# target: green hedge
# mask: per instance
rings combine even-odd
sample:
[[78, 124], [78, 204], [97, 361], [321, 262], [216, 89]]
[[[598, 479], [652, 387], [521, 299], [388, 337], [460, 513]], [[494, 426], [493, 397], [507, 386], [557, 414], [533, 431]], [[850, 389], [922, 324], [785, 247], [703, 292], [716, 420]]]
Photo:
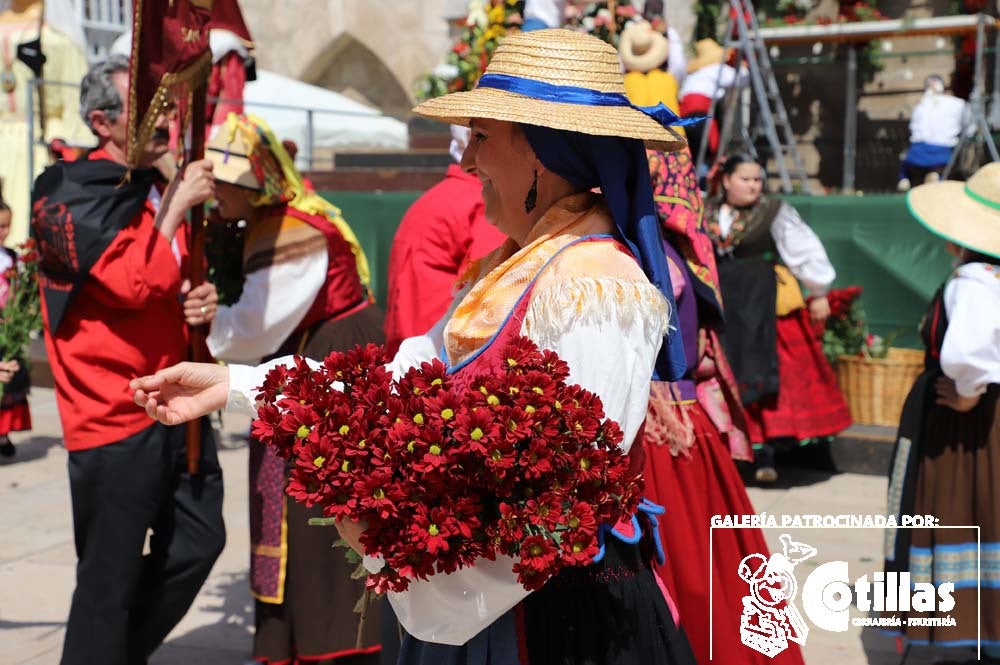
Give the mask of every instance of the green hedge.
[[[823, 241], [838, 274], [835, 286], [859, 285], [864, 288], [864, 301], [873, 331], [883, 335], [895, 331], [901, 331], [897, 344], [918, 347], [917, 328], [929, 300], [950, 270], [951, 262], [942, 242], [909, 217], [902, 195], [883, 195], [858, 197], [836, 196], [817, 197], [795, 196], [788, 198]], [[355, 231], [372, 265], [374, 291], [379, 302], [386, 302], [386, 273], [392, 241], [399, 222], [409, 205], [419, 196], [420, 192], [322, 192], [323, 196], [341, 208], [345, 218]]]

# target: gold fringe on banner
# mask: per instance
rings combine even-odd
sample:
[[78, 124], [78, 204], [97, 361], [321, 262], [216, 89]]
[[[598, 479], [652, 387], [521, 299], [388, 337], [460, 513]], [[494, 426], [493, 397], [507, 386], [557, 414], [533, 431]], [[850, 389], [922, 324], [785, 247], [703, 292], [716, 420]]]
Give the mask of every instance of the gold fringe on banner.
[[[181, 71], [164, 74], [141, 121], [137, 123], [135, 110], [138, 106], [136, 86], [130, 83], [128, 124], [127, 159], [128, 166], [133, 168], [138, 166], [142, 148], [151, 138], [158, 117], [168, 109], [176, 87], [186, 85], [190, 91], [207, 81], [211, 72], [212, 55], [210, 50], [206, 50], [194, 63]], [[135, 0], [133, 15], [132, 36], [132, 47], [130, 63], [130, 82], [138, 80], [136, 68], [142, 36], [141, 21], [145, 0]]]

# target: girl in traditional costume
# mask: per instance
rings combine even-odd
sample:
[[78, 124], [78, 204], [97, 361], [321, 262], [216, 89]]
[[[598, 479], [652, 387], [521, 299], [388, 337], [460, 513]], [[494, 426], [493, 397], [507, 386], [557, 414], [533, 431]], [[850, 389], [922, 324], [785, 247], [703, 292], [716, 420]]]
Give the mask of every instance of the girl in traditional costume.
[[911, 214], [929, 230], [948, 241], [949, 250], [957, 257], [957, 267], [934, 296], [920, 329], [925, 348], [925, 369], [912, 388], [903, 409], [890, 478], [887, 513], [901, 515], [933, 515], [942, 527], [967, 526], [971, 528], [925, 528], [889, 530], [886, 540], [886, 571], [909, 572], [911, 584], [954, 584], [952, 609], [910, 613], [909, 617], [954, 618], [954, 626], [909, 626], [903, 618], [903, 633], [912, 643], [948, 647], [975, 647], [981, 638], [982, 662], [1000, 663], [1000, 516], [996, 492], [1000, 482], [1000, 163], [983, 166], [966, 182], [946, 181], [918, 186], [906, 194]]
[[[669, 151], [685, 144], [669, 127], [679, 120], [665, 108], [634, 107], [626, 99], [617, 51], [597, 38], [566, 30], [541, 30], [508, 37], [499, 47], [475, 90], [427, 100], [415, 112], [448, 123], [472, 125], [472, 138], [461, 165], [481, 180], [487, 217], [509, 237], [503, 246], [475, 266], [445, 317], [426, 334], [405, 340], [390, 366], [395, 374], [441, 354], [457, 383], [494, 368], [506, 344], [522, 335], [559, 355], [570, 367], [569, 380], [599, 395], [606, 415], [622, 427], [624, 449], [641, 457], [642, 445], [633, 445], [645, 419], [650, 380], [654, 374], [671, 381], [686, 371], [668, 272], [652, 195], [644, 143]], [[509, 557], [477, 561], [473, 566], [411, 582], [407, 591], [388, 595], [406, 631], [400, 664], [520, 665], [527, 663], [630, 665], [692, 665], [695, 658], [652, 568], [657, 507], [644, 502], [637, 516], [606, 529], [605, 554], [596, 564], [565, 569], [537, 591], [528, 592], [517, 580]], [[227, 403], [250, 405], [261, 376], [272, 366], [223, 368], [188, 363], [135, 381], [136, 399], [154, 417], [174, 422]], [[341, 534], [356, 544], [365, 525], [340, 522]], [[368, 559], [369, 570], [377, 570], [381, 562]]]
[[[4, 383], [0, 407], [0, 457], [13, 457], [17, 451], [8, 436], [11, 432], [27, 431], [32, 428], [31, 416], [27, 398], [30, 387], [30, 379], [26, 365], [21, 363], [18, 357], [0, 361], [0, 383]], [[0, 310], [4, 307], [11, 296], [8, 271], [18, 271], [18, 257], [16, 252], [3, 244], [10, 231], [12, 220], [12, 210], [0, 195]]]
[[[813, 327], [824, 323], [830, 312], [826, 293], [836, 274], [818, 237], [789, 204], [763, 193], [764, 175], [762, 166], [748, 155], [731, 155], [722, 166], [722, 196], [709, 202], [705, 226], [715, 248], [721, 291], [726, 311], [726, 325], [722, 334], [723, 345], [737, 380], [740, 394], [747, 413], [750, 437], [757, 453], [756, 479], [761, 482], [772, 482], [778, 477], [773, 464], [773, 441], [781, 438], [805, 443], [834, 435], [851, 425], [849, 411]], [[800, 285], [812, 296], [807, 306]]]

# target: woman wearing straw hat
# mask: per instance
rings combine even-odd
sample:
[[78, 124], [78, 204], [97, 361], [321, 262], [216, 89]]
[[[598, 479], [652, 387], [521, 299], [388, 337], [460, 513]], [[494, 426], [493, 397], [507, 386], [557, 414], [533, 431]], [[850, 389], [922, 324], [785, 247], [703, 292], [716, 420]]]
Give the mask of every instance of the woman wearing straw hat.
[[[685, 144], [669, 127], [679, 120], [664, 107], [634, 107], [626, 99], [617, 51], [597, 38], [565, 30], [541, 30], [508, 37], [500, 46], [475, 90], [432, 99], [415, 108], [417, 114], [448, 123], [471, 125], [472, 136], [461, 165], [480, 179], [487, 218], [509, 237], [503, 246], [475, 266], [444, 319], [425, 335], [405, 340], [391, 366], [395, 373], [443, 353], [456, 377], [488, 370], [492, 345], [524, 335], [559, 354], [570, 366], [570, 380], [600, 395], [607, 416], [621, 424], [627, 449], [641, 454], [641, 444], [633, 446], [644, 420], [651, 376], [674, 379], [684, 374], [684, 354], [676, 328], [669, 274], [652, 196], [644, 143], [670, 151]], [[627, 541], [609, 535], [605, 557], [597, 564], [569, 570], [530, 595], [515, 579], [508, 560], [478, 561], [474, 566], [412, 582], [407, 592], [390, 594], [390, 601], [410, 635], [403, 644], [400, 663], [518, 665], [524, 663], [633, 665], [694, 663], [693, 654], [641, 547], [653, 544], [637, 533]], [[268, 366], [222, 368], [187, 363], [135, 381], [136, 401], [153, 417], [173, 423], [226, 404], [227, 397], [246, 405]], [[356, 544], [363, 525], [342, 524], [342, 534]], [[646, 506], [643, 533], [652, 535]]]
[[[296, 353], [319, 360], [332, 351], [347, 350], [358, 344], [383, 341], [381, 310], [368, 299], [368, 263], [353, 233], [336, 208], [305, 186], [287, 151], [263, 121], [252, 116], [230, 114], [207, 147], [205, 156], [212, 161], [219, 215], [227, 221], [247, 221], [243, 255], [244, 282], [238, 302], [218, 308], [206, 342], [214, 358], [240, 363]], [[318, 508], [311, 509], [285, 498], [286, 471], [284, 461], [261, 443], [250, 438], [250, 532], [251, 536], [250, 587], [255, 600], [254, 660], [263, 664], [347, 662], [356, 665], [379, 663], [379, 621], [365, 621], [363, 640], [358, 644], [358, 616], [352, 609], [363, 592], [363, 583], [350, 578], [354, 568], [333, 545], [339, 539], [336, 530], [308, 527], [309, 518], [323, 516]]]
[[920, 330], [926, 350], [924, 373], [916, 380], [903, 409], [890, 478], [887, 512], [898, 515], [932, 515], [945, 527], [977, 525], [979, 532], [972, 528], [898, 529], [886, 534], [886, 571], [910, 572], [911, 582], [954, 583], [952, 610], [911, 613], [909, 617], [953, 617], [955, 625], [928, 627], [903, 624], [904, 635], [917, 644], [975, 647], [981, 637], [985, 662], [1000, 663], [1000, 512], [996, 495], [1000, 477], [1000, 163], [991, 163], [978, 170], [967, 182], [945, 181], [917, 186], [906, 195], [911, 214], [930, 231], [944, 238], [959, 264], [934, 297]]
[[658, 31], [646, 20], [629, 22], [621, 34], [619, 42], [619, 52], [625, 71], [625, 87], [629, 100], [638, 105], [654, 105], [661, 102], [673, 111], [677, 112], [679, 86], [685, 75], [685, 55], [679, 34], [672, 28], [668, 28], [666, 35]]

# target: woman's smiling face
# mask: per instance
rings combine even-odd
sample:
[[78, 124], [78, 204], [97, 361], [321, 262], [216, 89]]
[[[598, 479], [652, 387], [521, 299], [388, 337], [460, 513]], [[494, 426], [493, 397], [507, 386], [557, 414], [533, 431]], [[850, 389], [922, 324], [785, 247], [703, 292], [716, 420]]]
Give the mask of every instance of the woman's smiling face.
[[482, 196], [484, 201], [486, 218], [502, 232], [520, 243], [530, 230], [531, 222], [524, 207], [524, 201], [534, 181], [537, 167], [537, 158], [522, 130], [516, 123], [478, 118], [471, 121], [471, 136], [461, 161], [462, 169], [477, 176], [482, 184]]

